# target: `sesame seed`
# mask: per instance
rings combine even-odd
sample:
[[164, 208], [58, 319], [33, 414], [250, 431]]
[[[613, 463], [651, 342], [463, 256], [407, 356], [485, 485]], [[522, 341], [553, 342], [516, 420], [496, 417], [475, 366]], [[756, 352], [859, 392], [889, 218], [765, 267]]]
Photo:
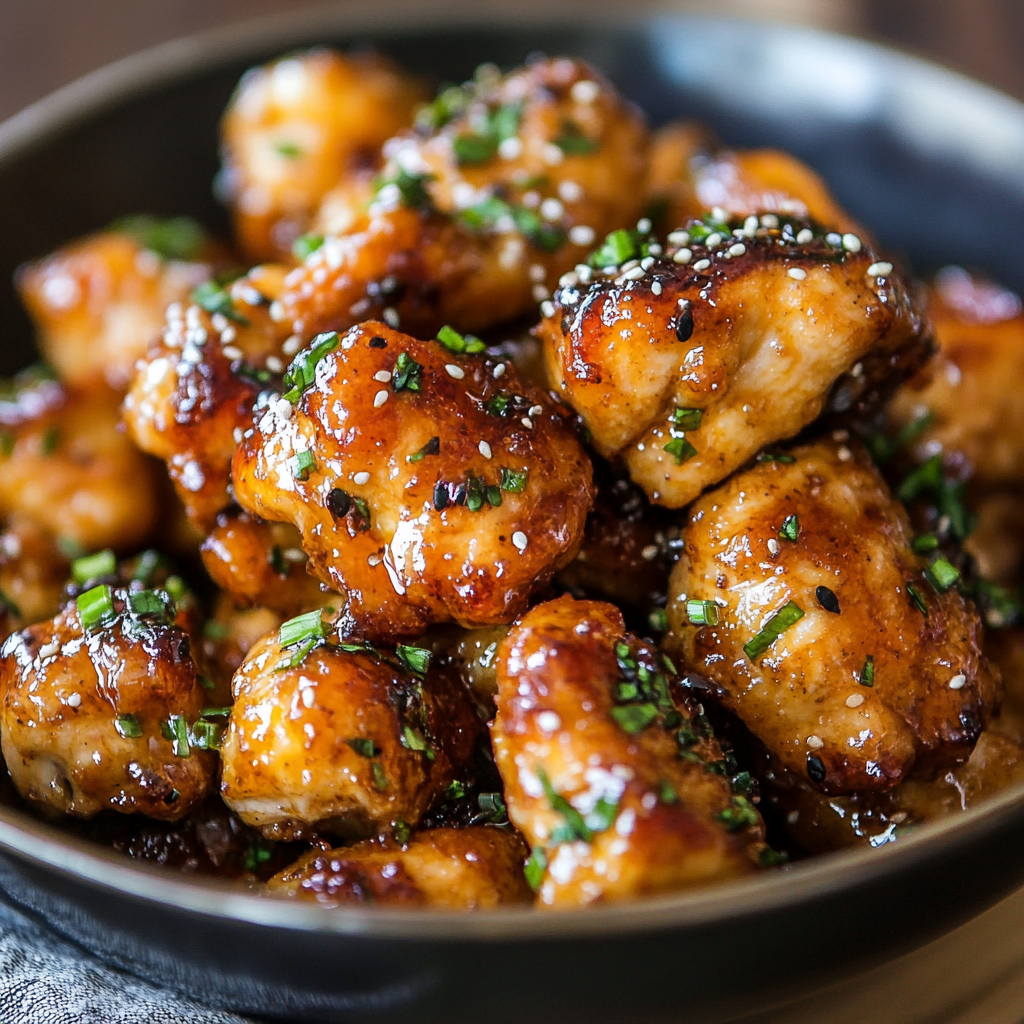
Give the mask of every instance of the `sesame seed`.
[[523, 417], [520, 422], [528, 429], [532, 428], [533, 424], [532, 420], [528, 417]]
[[563, 150], [553, 143], [546, 143], [543, 148], [542, 155], [544, 162], [550, 166], [556, 166], [563, 162], [564, 157]]
[[553, 711], [546, 710], [539, 713], [536, 720], [539, 728], [544, 732], [551, 733], [557, 731], [561, 726], [561, 720], [558, 714]]
[[40, 658], [49, 658], [60, 652], [60, 644], [56, 641], [51, 641], [50, 643], [40, 647], [38, 653]]
[[297, 335], [292, 335], [282, 344], [282, 350], [285, 355], [293, 355], [297, 353], [302, 346], [302, 339]]
[[685, 247], [680, 249], [674, 254], [673, 259], [674, 263], [685, 265], [689, 263], [692, 257], [692, 253], [691, 249]]
[[532, 189], [526, 192], [525, 192], [522, 198], [522, 204], [531, 209], [539, 206], [541, 199], [539, 193]]
[[956, 690], [963, 688], [967, 681], [966, 675], [961, 673], [955, 676], [950, 680], [949, 685], [950, 688]]
[[780, 550], [780, 543], [774, 538], [770, 538], [767, 542], [767, 546], [771, 555], [776, 556]]
[[449, 376], [455, 379], [463, 379], [465, 374], [463, 369], [457, 365], [449, 363], [445, 365], [445, 369]]
[[239, 360], [243, 358], [243, 352], [235, 346], [224, 346], [222, 349], [224, 356], [231, 361]]
[[579, 184], [570, 180], [565, 180], [558, 185], [558, 193], [560, 198], [565, 202], [575, 202], [581, 199], [583, 195], [583, 190]]
[[777, 216], [773, 214], [765, 214], [760, 217], [760, 223], [762, 227], [771, 230], [779, 228], [779, 220]]
[[538, 303], [550, 298], [550, 292], [541, 284], [535, 284], [532, 290], [533, 299]]
[[853, 253], [859, 253], [862, 248], [862, 243], [858, 236], [851, 233], [847, 233], [842, 236], [843, 247], [847, 250]]
[[512, 136], [502, 140], [498, 147], [499, 156], [506, 160], [515, 160], [521, 155], [522, 149], [522, 142], [517, 136]]
[[502, 362], [497, 364], [494, 368], [492, 372], [492, 376], [496, 379], [501, 377], [505, 372], [506, 368], [506, 364]]
[[549, 299], [541, 303], [540, 308], [542, 315], [546, 318], [554, 316], [555, 310], [555, 306]]
[[867, 273], [868, 277], [879, 277], [889, 275], [893, 270], [893, 265], [888, 262], [876, 262], [869, 267]]
[[371, 567], [375, 567], [381, 563], [382, 558], [379, 554], [375, 553], [368, 556], [367, 562]]
[[643, 217], [637, 223], [636, 228], [638, 232], [645, 234], [651, 231], [652, 223], [649, 218]]
[[655, 258], [650, 255], [641, 260], [640, 267], [645, 271], [649, 270], [655, 262]]
[[844, 445], [838, 449], [837, 454], [840, 461], [845, 463], [851, 461], [853, 458], [853, 453], [849, 448]]
[[595, 238], [595, 233], [593, 228], [587, 225], [574, 225], [569, 232], [569, 239], [573, 244], [583, 246], [592, 244]]
[[800, 815], [799, 810], [793, 810], [787, 815], [786, 819], [787, 823], [791, 825], [795, 825], [799, 821]]
[[570, 91], [570, 95], [574, 101], [583, 104], [589, 104], [594, 102], [598, 97], [600, 93], [600, 88], [598, 84], [591, 80], [586, 79], [575, 82]]
[[243, 433], [241, 427], [235, 427], [233, 433], [233, 440], [236, 445], [241, 444], [243, 437]]
[[381, 390], [376, 393], [373, 404], [375, 408], [379, 408], [385, 404], [388, 399], [388, 394], [387, 390]]
[[712, 209], [712, 216], [716, 221], [721, 222], [727, 221], [730, 215], [728, 211], [721, 206], [714, 206]]
[[286, 312], [284, 306], [279, 300], [275, 300], [269, 307], [269, 314], [271, 319], [275, 322], [282, 322], [286, 317]]
[[684, 246], [689, 244], [690, 240], [690, 235], [688, 231], [682, 230], [677, 230], [672, 232], [667, 236], [667, 240], [670, 245]]
[[626, 281], [633, 281], [641, 279], [645, 276], [645, 272], [644, 268], [638, 266], [631, 269], [627, 272], [621, 275], [621, 280]]
[[639, 266], [639, 261], [634, 258], [623, 263], [619, 268], [620, 272], [623, 273], [630, 271]]
[[393, 307], [388, 307], [383, 310], [382, 315], [383, 320], [392, 328], [398, 328], [400, 323], [400, 318], [398, 313]]
[[374, 379], [380, 382], [386, 383], [390, 381], [392, 377], [391, 372], [385, 369], [383, 369], [374, 373]]
[[795, 280], [802, 280], [806, 279], [807, 275], [806, 271], [804, 269], [797, 267], [792, 267], [787, 272], [788, 276]]
[[830, 245], [839, 246], [842, 244], [842, 237], [839, 233], [831, 232], [826, 235], [826, 240]]
[[656, 558], [659, 552], [659, 547], [655, 544], [651, 544], [644, 547], [641, 552], [641, 557], [647, 561], [651, 561]]
[[512, 541], [514, 545], [520, 552], [524, 551], [528, 543], [528, 539], [525, 533], [521, 531], [515, 531], [512, 536]]
[[564, 208], [562, 204], [558, 199], [552, 198], [548, 198], [543, 201], [540, 207], [541, 216], [546, 220], [551, 221], [557, 221], [564, 215]]
[[693, 269], [698, 272], [701, 272], [707, 269], [711, 266], [711, 261], [705, 258], [700, 260], [693, 265]]
[[481, 439], [478, 445], [478, 449], [481, 455], [487, 459], [491, 459], [492, 455], [491, 447], [486, 441]]
[[69, 695], [66, 700], [66, 704], [70, 707], [75, 708], [79, 707], [81, 703], [81, 695], [77, 692]]
[[814, 236], [812, 230], [808, 228], [804, 228], [796, 235], [796, 243], [803, 245], [807, 244], [812, 241]]
[[275, 356], [271, 355], [265, 359], [267, 369], [274, 373], [281, 373], [284, 369], [284, 365], [281, 359]]
[[806, 745], [812, 749], [821, 749], [824, 745], [823, 739], [816, 735], [811, 735], [806, 738]]
[[568, 288], [576, 286], [578, 283], [578, 277], [574, 271], [568, 271], [559, 278], [558, 284], [560, 288]]
[[652, 292], [655, 296], [660, 296], [662, 293], [662, 285], [660, 281], [656, 280], [652, 282], [651, 288]]
[[355, 474], [353, 478], [354, 483], [361, 486], [367, 484], [370, 479], [370, 473], [366, 471], [362, 471]]
[[655, 257], [663, 255], [663, 250], [660, 244], [656, 243], [650, 243], [648, 246], [648, 254]]
[[544, 281], [546, 274], [544, 266], [540, 264], [532, 264], [529, 268], [529, 277], [532, 282], [536, 283]]
[[861, 706], [864, 702], [865, 697], [861, 694], [852, 694], [846, 699], [845, 703], [848, 708], [854, 709]]
[[708, 236], [704, 243], [707, 248], [713, 249], [721, 245], [723, 241], [723, 237], [719, 232], [714, 232]]
[[756, 215], [750, 215], [745, 220], [743, 228], [744, 233], [750, 237], [753, 237], [759, 225], [758, 218]]
[[730, 247], [728, 251], [731, 256], [740, 256], [746, 253], [746, 246], [742, 243], [736, 243]]
[[528, 414], [531, 416], [537, 416], [541, 415], [543, 411], [543, 407], [540, 404], [531, 406], [528, 410]]

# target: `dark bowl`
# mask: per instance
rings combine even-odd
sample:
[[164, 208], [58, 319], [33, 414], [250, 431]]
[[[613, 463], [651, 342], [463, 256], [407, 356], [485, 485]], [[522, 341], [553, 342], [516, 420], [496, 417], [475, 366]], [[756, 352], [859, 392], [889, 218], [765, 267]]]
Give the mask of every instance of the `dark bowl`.
[[[572, 913], [513, 910], [475, 914], [326, 909], [274, 901], [222, 885], [137, 866], [11, 809], [0, 809], [0, 887], [7, 897], [109, 962], [224, 1008], [313, 1021], [464, 1022], [558, 1021], [618, 1022], [711, 1021], [762, 1008], [914, 948], [968, 920], [1024, 882], [1024, 792], [1014, 789], [976, 810], [922, 829], [885, 849], [825, 856], [749, 880], [700, 891]], [[127, 212], [189, 213], [225, 230], [226, 216], [213, 197], [218, 118], [243, 69], [298, 44], [371, 42], [414, 70], [438, 79], [462, 80], [481, 59], [512, 66], [535, 50], [580, 54], [606, 71], [657, 123], [683, 115], [703, 118], [730, 143], [787, 147], [822, 173], [848, 208], [921, 272], [953, 260], [982, 268], [1013, 288], [1024, 287], [1024, 237], [1003, 226], [1024, 223], [1024, 108], [1004, 96], [926, 63], [851, 39], [785, 26], [678, 16], [534, 21], [482, 13], [395, 15], [384, 2], [376, 14], [348, 6], [282, 21], [264, 22], [170, 44], [95, 73], [0, 125], [0, 278], [8, 282], [17, 264]], [[32, 358], [31, 330], [9, 287], [0, 288], [0, 371], [12, 370]]]

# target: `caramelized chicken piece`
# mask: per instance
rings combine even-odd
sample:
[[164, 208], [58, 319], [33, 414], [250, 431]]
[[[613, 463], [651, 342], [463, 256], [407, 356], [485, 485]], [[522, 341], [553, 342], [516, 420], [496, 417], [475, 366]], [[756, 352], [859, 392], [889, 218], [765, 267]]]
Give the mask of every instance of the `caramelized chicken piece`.
[[[1005, 587], [1017, 587], [1024, 582], [1024, 490], [992, 490], [972, 497], [972, 510], [976, 518], [974, 528], [964, 542], [964, 548], [975, 561], [978, 574], [984, 579]], [[1001, 625], [1006, 623], [994, 623], [986, 617], [987, 625]]]
[[416, 637], [432, 622], [455, 621], [467, 627], [508, 622], [525, 609], [528, 598], [575, 554], [590, 501], [591, 464], [565, 421], [568, 413], [540, 392], [523, 385], [510, 365], [492, 358], [456, 355], [441, 343], [419, 341], [373, 321], [350, 330], [343, 338], [326, 334], [294, 361], [289, 380], [298, 381], [283, 398], [269, 398], [257, 412], [255, 429], [246, 434], [234, 460], [234, 490], [241, 506], [262, 519], [295, 523], [313, 571], [331, 587], [348, 595], [347, 614], [369, 638]]
[[392, 839], [370, 839], [345, 848], [330, 850], [313, 850], [269, 881], [269, 891], [276, 895], [315, 901], [330, 906], [361, 904], [438, 907], [452, 909], [474, 910], [531, 901], [532, 894], [522, 872], [528, 851], [517, 833], [487, 825], [467, 828], [438, 828], [415, 834], [403, 845]]
[[[299, 838], [318, 829], [353, 838], [416, 824], [470, 758], [481, 724], [467, 691], [451, 672], [434, 669], [424, 677], [381, 656], [371, 648], [349, 643], [282, 647], [278, 633], [268, 634], [252, 648], [233, 680], [235, 701], [222, 749], [222, 799], [246, 822], [273, 839]], [[409, 663], [419, 671], [430, 652], [400, 648]]]
[[203, 698], [187, 634], [172, 623], [175, 609], [164, 591], [115, 589], [101, 584], [65, 607], [55, 618], [11, 635], [0, 650], [0, 691], [2, 695], [2, 748], [8, 768], [20, 795], [46, 812], [89, 818], [104, 809], [177, 821], [212, 790], [216, 759], [204, 749], [209, 724], [201, 724]]
[[351, 175], [324, 203], [316, 230], [327, 239], [289, 278], [280, 313], [304, 339], [327, 329], [341, 330], [366, 318], [381, 318], [414, 334], [431, 334], [447, 322], [460, 330], [479, 331], [534, 310], [560, 276], [584, 256], [598, 236], [636, 220], [642, 210], [648, 136], [641, 117], [595, 71], [579, 61], [559, 58], [537, 61], [504, 77], [483, 69], [473, 84], [443, 93], [419, 118], [420, 131], [399, 136], [385, 147], [387, 162], [378, 182]]
[[496, 761], [504, 781], [509, 817], [534, 847], [530, 868], [543, 906], [564, 906], [613, 901], [731, 878], [752, 870], [763, 844], [761, 817], [746, 796], [733, 796], [721, 751], [698, 705], [675, 692], [675, 672], [654, 649], [627, 633], [621, 615], [612, 605], [561, 598], [533, 608], [516, 624], [498, 651], [498, 714], [491, 727]]
[[[307, 557], [301, 546], [297, 530], [289, 524], [264, 522], [243, 512], [229, 511], [220, 514], [214, 529], [202, 544], [201, 551], [203, 563], [215, 583], [244, 605], [260, 605], [288, 617], [323, 605], [329, 598], [319, 581], [306, 571]], [[345, 600], [339, 597], [339, 606]]]
[[0, 392], [0, 516], [27, 520], [46, 532], [86, 551], [110, 547], [120, 551], [135, 549], [149, 537], [157, 521], [156, 480], [153, 468], [119, 429], [118, 400], [108, 392], [74, 393], [46, 377], [40, 370], [24, 371]]
[[768, 214], [758, 222], [692, 222], [686, 231], [671, 234], [667, 252], [623, 231], [610, 237], [591, 261], [607, 267], [567, 278], [538, 329], [545, 343], [550, 376], [582, 418], [598, 451], [606, 457], [622, 455], [632, 476], [652, 501], [671, 507], [684, 507], [707, 487], [721, 481], [763, 447], [794, 435], [819, 415], [833, 393], [832, 408], [842, 412], [873, 399], [876, 385], [912, 371], [930, 351], [924, 328], [900, 275], [853, 236], [824, 235], [811, 222], [783, 220]]
[[68, 560], [56, 547], [51, 537], [28, 522], [17, 521], [0, 534], [0, 632], [4, 639], [15, 629], [53, 617], [57, 613], [63, 588], [68, 576], [69, 566]]
[[436, 641], [432, 646], [434, 653], [443, 663], [452, 665], [466, 684], [481, 700], [484, 707], [490, 709], [497, 692], [497, 654], [500, 644], [506, 637], [510, 627], [506, 624], [475, 629], [465, 630], [455, 627], [439, 630]]
[[232, 204], [237, 237], [245, 255], [253, 262], [290, 257], [293, 242], [306, 231], [324, 195], [338, 184], [346, 172], [376, 165], [383, 142], [411, 123], [414, 106], [423, 98], [419, 84], [382, 56], [372, 53], [342, 54], [322, 47], [288, 56], [250, 71], [243, 77], [225, 113], [222, 128], [223, 171], [220, 183]]
[[217, 597], [212, 616], [202, 625], [201, 667], [212, 685], [209, 697], [211, 705], [226, 706], [232, 703], [232, 678], [251, 648], [264, 636], [280, 627], [283, 615], [264, 607], [239, 608], [231, 596], [223, 593]]
[[941, 352], [927, 374], [921, 374], [898, 392], [888, 412], [892, 425], [914, 434], [908, 449], [917, 461], [924, 462], [941, 450], [948, 470], [961, 479], [970, 478], [976, 486], [1024, 486], [1024, 390], [1019, 385], [1024, 376], [1024, 312], [1019, 297], [954, 266], [941, 272], [929, 293], [928, 310]]
[[691, 122], [678, 122], [665, 126], [653, 135], [648, 188], [652, 203], [665, 209], [660, 218], [670, 225], [679, 225], [717, 206], [733, 216], [743, 217], [764, 213], [812, 219], [839, 232], [860, 232], [860, 228], [835, 201], [822, 179], [807, 166], [788, 153], [772, 149], [732, 151], [719, 148], [703, 127]]
[[41, 353], [65, 383], [82, 390], [105, 386], [122, 393], [132, 379], [135, 363], [162, 331], [167, 304], [186, 300], [193, 289], [211, 276], [214, 262], [223, 263], [223, 255], [209, 242], [199, 225], [184, 218], [168, 221], [141, 217], [125, 219], [117, 228], [73, 242], [39, 262], [22, 267], [16, 276], [19, 292], [36, 325]]
[[950, 769], [967, 760], [985, 724], [998, 710], [1003, 688], [981, 651], [981, 623], [976, 612], [955, 589], [956, 571], [943, 559], [930, 566], [911, 549], [910, 522], [862, 451], [824, 440], [760, 462], [704, 496], [691, 507], [682, 554], [670, 580], [668, 651], [717, 684], [723, 705], [738, 716], [782, 766], [832, 795], [891, 789], [911, 773]]
[[167, 311], [167, 327], [160, 342], [140, 362], [122, 411], [130, 433], [139, 448], [164, 460], [170, 476], [191, 520], [205, 531], [213, 525], [217, 513], [232, 503], [229, 493], [231, 459], [242, 431], [252, 426], [251, 408], [258, 394], [283, 371], [287, 353], [296, 351], [269, 316], [269, 308], [282, 287], [284, 269], [276, 266], [259, 267], [224, 289], [211, 284], [205, 293], [197, 293], [204, 304], [172, 304]]

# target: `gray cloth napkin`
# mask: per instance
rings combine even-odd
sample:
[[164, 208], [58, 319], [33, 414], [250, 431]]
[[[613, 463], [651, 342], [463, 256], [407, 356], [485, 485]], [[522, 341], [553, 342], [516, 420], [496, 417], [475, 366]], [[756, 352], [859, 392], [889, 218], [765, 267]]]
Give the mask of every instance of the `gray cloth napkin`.
[[161, 989], [110, 967], [52, 934], [36, 922], [0, 902], [0, 1020], [5, 1024], [254, 1024], [247, 1018], [209, 1009], [175, 993]]

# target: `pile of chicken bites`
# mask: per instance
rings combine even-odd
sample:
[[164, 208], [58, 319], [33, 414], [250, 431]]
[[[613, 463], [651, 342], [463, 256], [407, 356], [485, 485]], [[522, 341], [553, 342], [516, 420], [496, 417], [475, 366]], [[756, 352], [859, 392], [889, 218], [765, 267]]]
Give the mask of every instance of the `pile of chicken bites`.
[[858, 845], [878, 847], [1024, 779], [1024, 640], [1019, 601], [1024, 555], [1024, 319], [1017, 297], [956, 267], [924, 286], [905, 275], [805, 166], [780, 151], [731, 152], [692, 123], [656, 130], [592, 68], [576, 60], [539, 58], [506, 74], [489, 64], [430, 100], [419, 83], [380, 56], [313, 49], [245, 75], [223, 119], [220, 191], [234, 216], [234, 242], [217, 241], [189, 219], [134, 215], [23, 268], [16, 279], [46, 363], [5, 382], [0, 400], [0, 583], [6, 640], [0, 654], [6, 798], [138, 860], [238, 880], [268, 894], [325, 903], [485, 908], [522, 902], [562, 908], [675, 891], [759, 872], [792, 858]]

